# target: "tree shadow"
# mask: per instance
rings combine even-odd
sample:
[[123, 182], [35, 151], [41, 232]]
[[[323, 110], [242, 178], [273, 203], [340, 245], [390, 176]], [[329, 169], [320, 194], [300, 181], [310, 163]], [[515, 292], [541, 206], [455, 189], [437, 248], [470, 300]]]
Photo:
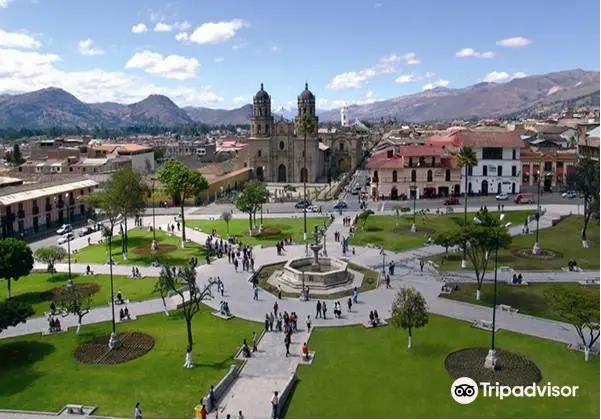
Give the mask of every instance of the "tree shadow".
[[213, 362], [207, 361], [200, 363], [196, 363], [195, 361], [195, 368], [205, 368], [209, 369], [218, 370], [229, 369], [229, 367], [235, 362], [230, 358], [229, 357], [222, 360]]
[[0, 345], [0, 374], [3, 378], [2, 385], [0, 388], [0, 395], [4, 395], [9, 396], [21, 392], [32, 384], [35, 380], [43, 375], [43, 374], [33, 370], [32, 365], [41, 360], [55, 351], [55, 346], [48, 343], [33, 341], [20, 341], [2, 345]]
[[422, 343], [416, 342], [414, 346], [411, 350], [413, 353], [417, 353], [418, 355], [430, 358], [434, 357], [438, 358], [443, 361], [450, 352], [453, 351], [451, 347], [441, 342], [434, 343], [426, 342]]
[[[46, 281], [50, 283], [67, 282], [69, 276], [68, 273], [56, 273], [52, 275], [46, 280]], [[72, 274], [72, 278], [74, 279], [78, 276]]]

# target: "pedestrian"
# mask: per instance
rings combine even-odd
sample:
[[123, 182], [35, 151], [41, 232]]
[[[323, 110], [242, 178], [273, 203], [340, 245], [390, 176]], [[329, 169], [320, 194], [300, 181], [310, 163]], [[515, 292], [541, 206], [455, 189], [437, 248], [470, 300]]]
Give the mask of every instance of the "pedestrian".
[[284, 342], [286, 350], [286, 355], [285, 355], [287, 358], [290, 354], [289, 350], [291, 342], [290, 331], [289, 329], [289, 331], [285, 336]]
[[270, 331], [272, 331], [273, 333], [274, 329], [275, 317], [273, 313], [270, 313], [269, 316], [269, 323]]
[[421, 258], [419, 263], [420, 265], [420, 272], [423, 272], [424, 264], [425, 264], [423, 258]]
[[257, 342], [258, 338], [257, 335], [255, 331], [253, 331], [252, 334], [251, 342], [252, 346], [252, 351], [255, 352], [257, 351]]
[[205, 404], [202, 403], [202, 399], [201, 401], [202, 407], [201, 406], [200, 416], [201, 414], [201, 419], [207, 419], [207, 413], [208, 415]]
[[278, 286], [278, 299], [281, 300], [282, 298], [282, 293], [281, 288], [282, 287]]
[[239, 410], [238, 415], [238, 419], [244, 419], [244, 418], [243, 414], [241, 410]]
[[327, 308], [326, 303], [327, 302], [323, 301], [322, 306], [323, 318], [326, 319], [326, 314]]
[[321, 312], [322, 308], [321, 301], [318, 300], [316, 306], [316, 319], [321, 317]]
[[272, 418], [277, 420], [279, 412], [278, 414], [279, 401], [278, 392], [274, 390], [274, 394], [271, 400], [272, 412]]
[[352, 299], [349, 297], [347, 301], [348, 311], [351, 312], [352, 306]]
[[140, 402], [137, 402], [135, 406], [134, 413], [134, 418], [137, 419], [142, 419], [142, 412], [140, 404]]
[[253, 300], [259, 301], [258, 300], [258, 287], [255, 285], [254, 284], [253, 291]]
[[310, 332], [311, 328], [311, 320], [310, 315], [307, 315], [306, 326], [307, 324], [307, 332]]
[[269, 322], [270, 322], [268, 313], [265, 315], [264, 328], [267, 333], [270, 329], [269, 326], [270, 328]]
[[278, 305], [277, 301], [276, 301], [273, 306], [273, 312], [276, 317], [278, 313]]
[[389, 274], [387, 274], [385, 280], [386, 284], [386, 288], [390, 288], [390, 285], [391, 279]]

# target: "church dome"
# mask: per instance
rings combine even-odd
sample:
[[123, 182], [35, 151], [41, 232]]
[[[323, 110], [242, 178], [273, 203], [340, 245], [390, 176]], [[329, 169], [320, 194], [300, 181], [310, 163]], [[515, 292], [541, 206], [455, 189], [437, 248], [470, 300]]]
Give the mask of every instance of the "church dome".
[[304, 101], [315, 101], [315, 97], [313, 93], [308, 89], [308, 83], [305, 83], [305, 88], [300, 94], [298, 97], [299, 100]]
[[261, 85], [260, 90], [256, 93], [254, 97], [254, 101], [269, 101], [270, 99], [269, 95], [264, 89], [263, 83], [261, 83]]

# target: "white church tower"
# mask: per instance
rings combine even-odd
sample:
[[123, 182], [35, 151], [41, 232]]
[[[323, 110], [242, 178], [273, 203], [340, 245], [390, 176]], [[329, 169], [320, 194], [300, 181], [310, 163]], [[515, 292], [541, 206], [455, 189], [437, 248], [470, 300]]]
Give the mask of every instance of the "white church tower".
[[343, 127], [348, 126], [348, 108], [347, 106], [343, 106], [340, 111], [341, 125]]

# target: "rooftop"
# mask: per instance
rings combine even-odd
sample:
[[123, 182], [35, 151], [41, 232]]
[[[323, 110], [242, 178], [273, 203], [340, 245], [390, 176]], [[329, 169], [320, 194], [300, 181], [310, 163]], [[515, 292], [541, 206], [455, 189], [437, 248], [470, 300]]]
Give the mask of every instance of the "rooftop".
[[6, 206], [25, 201], [68, 192], [74, 190], [92, 187], [96, 187], [99, 183], [85, 178], [81, 178], [78, 180], [73, 180], [67, 181], [63, 180], [47, 182], [24, 184], [10, 187], [0, 190], [0, 205]]

